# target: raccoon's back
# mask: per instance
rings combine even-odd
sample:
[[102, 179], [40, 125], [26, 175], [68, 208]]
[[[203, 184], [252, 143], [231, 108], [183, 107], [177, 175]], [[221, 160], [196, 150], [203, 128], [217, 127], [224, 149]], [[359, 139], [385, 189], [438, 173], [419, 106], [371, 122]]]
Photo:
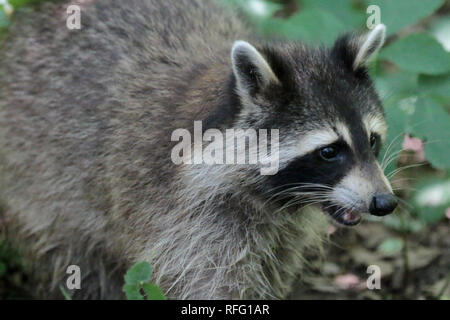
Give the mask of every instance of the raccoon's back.
[[[127, 87], [127, 82], [132, 75], [134, 88], [144, 81], [149, 89], [145, 92], [136, 92], [135, 95], [145, 95], [154, 99], [172, 93], [170, 89], [176, 87], [177, 81], [186, 81], [186, 73], [194, 69], [197, 62], [213, 62], [222, 52], [222, 48], [229, 51], [231, 42], [244, 35], [245, 28], [240, 21], [212, 0], [95, 0], [81, 6], [81, 30], [69, 30], [66, 26], [66, 2], [54, 4], [45, 3], [32, 12], [18, 13], [0, 53], [1, 92], [3, 110], [13, 103], [15, 112], [32, 110], [45, 116], [52, 124], [61, 123], [64, 119], [51, 120], [52, 115], [64, 114], [66, 118], [76, 119], [89, 113], [88, 120], [97, 115], [96, 110], [106, 98], [117, 94], [117, 89], [124, 91], [133, 89]], [[56, 114], [47, 114], [51, 109]], [[108, 106], [107, 110], [101, 110], [108, 112], [112, 107]]]
[[215, 4], [213, 0], [93, 0], [81, 5], [81, 30], [69, 30], [66, 26], [66, 2], [46, 3], [31, 12], [18, 13], [10, 29], [0, 54], [0, 151], [13, 159], [14, 153], [20, 151], [15, 160], [18, 166], [22, 162], [50, 159], [52, 165], [64, 170], [69, 166], [89, 166], [89, 160], [105, 152], [106, 145], [115, 143], [110, 138], [124, 128], [129, 136], [145, 121], [141, 134], [157, 136], [161, 130], [168, 132], [174, 119], [183, 117], [174, 106], [184, 103], [177, 100], [185, 89], [191, 73], [198, 69], [198, 63], [218, 62], [233, 41], [244, 33], [243, 24], [225, 9]]
[[66, 2], [44, 3], [31, 12], [17, 13], [0, 52], [0, 201], [30, 224], [24, 227], [32, 233], [46, 228], [56, 221], [56, 216], [63, 213], [77, 216], [78, 222], [59, 220], [73, 228], [82, 227], [95, 211], [97, 222], [92, 222], [98, 229], [111, 221], [102, 215], [113, 207], [119, 212], [139, 211], [156, 198], [158, 183], [166, 188], [173, 167], [168, 156], [170, 133], [185, 115], [178, 112], [189, 75], [200, 72], [199, 64], [218, 63], [227, 60], [232, 41], [243, 36], [245, 28], [240, 21], [210, 0], [93, 0], [81, 5], [81, 30], [69, 30], [66, 26]]

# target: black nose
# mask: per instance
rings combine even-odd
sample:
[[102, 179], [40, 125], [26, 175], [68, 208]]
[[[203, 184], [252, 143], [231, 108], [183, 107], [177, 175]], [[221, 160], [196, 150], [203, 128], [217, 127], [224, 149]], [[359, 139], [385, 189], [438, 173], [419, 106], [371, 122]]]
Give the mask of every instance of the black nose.
[[381, 194], [383, 195], [378, 195], [374, 196], [370, 205], [369, 210], [372, 215], [379, 216], [383, 216], [391, 213], [396, 207], [398, 203], [398, 202], [395, 197], [391, 194]]

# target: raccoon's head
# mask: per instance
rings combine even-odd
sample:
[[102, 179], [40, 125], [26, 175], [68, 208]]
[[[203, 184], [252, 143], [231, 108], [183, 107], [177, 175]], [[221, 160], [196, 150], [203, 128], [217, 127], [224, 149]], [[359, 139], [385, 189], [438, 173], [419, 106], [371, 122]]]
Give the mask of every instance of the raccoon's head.
[[245, 41], [237, 41], [232, 50], [232, 60], [235, 88], [240, 101], [240, 115], [236, 126], [259, 129], [279, 129], [280, 138], [279, 149], [279, 172], [272, 176], [266, 176], [258, 188], [259, 196], [284, 208], [296, 208], [310, 204], [318, 205], [339, 223], [348, 226], [359, 224], [363, 213], [381, 216], [391, 213], [397, 205], [397, 201], [377, 159], [382, 144], [386, 136], [386, 125], [382, 106], [367, 72], [366, 62], [385, 42], [385, 25], [378, 25], [369, 33], [362, 35], [350, 34], [339, 38], [331, 49], [309, 49], [298, 43], [273, 43], [257, 49]]

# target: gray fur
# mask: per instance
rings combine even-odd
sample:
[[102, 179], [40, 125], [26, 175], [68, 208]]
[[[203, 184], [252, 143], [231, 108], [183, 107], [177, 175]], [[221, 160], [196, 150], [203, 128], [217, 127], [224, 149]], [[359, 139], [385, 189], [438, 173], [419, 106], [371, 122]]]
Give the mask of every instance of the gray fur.
[[[64, 283], [66, 267], [72, 264], [79, 265], [83, 274], [82, 289], [71, 293], [77, 298], [124, 298], [121, 289], [124, 271], [137, 261], [146, 260], [154, 266], [154, 280], [170, 298], [194, 299], [235, 298], [285, 298], [305, 263], [305, 252], [320, 248], [327, 224], [325, 216], [311, 207], [294, 214], [282, 214], [272, 206], [264, 206], [251, 195], [254, 186], [264, 183], [257, 170], [249, 172], [240, 167], [175, 166], [170, 160], [170, 135], [176, 128], [191, 128], [194, 120], [205, 119], [224, 98], [224, 86], [232, 70], [230, 54], [234, 41], [240, 39], [252, 40], [248, 27], [232, 13], [208, 0], [94, 0], [83, 2], [81, 30], [67, 30], [65, 22], [65, 3], [44, 4], [31, 13], [18, 13], [0, 56], [0, 196], [7, 235], [24, 248], [29, 266], [38, 286], [36, 291], [37, 297], [60, 297], [58, 286]], [[319, 51], [299, 62], [305, 68], [318, 64], [313, 58]], [[234, 125], [245, 127], [250, 113], [234, 122]], [[313, 71], [304, 77], [321, 77], [321, 71]], [[374, 104], [364, 103], [370, 111], [379, 110]], [[306, 131], [305, 114], [298, 119]], [[301, 45], [291, 52], [307, 52]], [[305, 86], [306, 93], [313, 95], [316, 91]], [[321, 119], [320, 110], [309, 110]], [[367, 88], [369, 101], [376, 101]], [[230, 123], [225, 119], [219, 125], [224, 127]], [[325, 72], [333, 66], [325, 64]]]

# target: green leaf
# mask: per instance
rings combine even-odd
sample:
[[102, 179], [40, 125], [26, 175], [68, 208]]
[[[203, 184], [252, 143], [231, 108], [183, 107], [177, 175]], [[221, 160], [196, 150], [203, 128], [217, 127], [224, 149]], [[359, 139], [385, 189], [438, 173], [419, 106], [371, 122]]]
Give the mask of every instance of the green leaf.
[[376, 5], [380, 6], [381, 22], [387, 26], [388, 35], [395, 33], [400, 30], [416, 23], [426, 17], [430, 15], [435, 11], [443, 4], [444, 0], [369, 0], [365, 0], [366, 6], [372, 5]]
[[390, 102], [395, 103], [402, 99], [409, 96], [416, 95], [418, 91], [418, 74], [410, 72], [403, 71], [401, 72], [384, 72], [379, 74], [375, 74], [374, 77], [375, 86], [377, 91], [384, 102]]
[[335, 17], [332, 13], [318, 9], [305, 9], [286, 20], [276, 19], [269, 19], [263, 26], [263, 32], [267, 35], [274, 35], [283, 37], [287, 39], [300, 40], [312, 44], [324, 43], [330, 45], [341, 34], [349, 30], [350, 27]]
[[358, 8], [355, 6], [355, 2], [352, 0], [342, 0], [338, 1], [334, 0], [302, 0], [301, 2], [303, 10], [313, 9], [317, 9], [331, 13], [337, 18], [341, 21], [344, 21], [346, 25], [352, 28], [360, 28], [365, 26], [366, 17], [365, 6]]
[[425, 149], [425, 154], [426, 158], [435, 168], [442, 169], [446, 169], [450, 168], [450, 115], [438, 104], [430, 98], [421, 98], [417, 100], [414, 113], [411, 118], [409, 132], [415, 136], [420, 138], [426, 142]]
[[124, 291], [127, 299], [128, 300], [145, 300], [140, 292], [140, 286], [137, 284], [131, 285], [133, 284], [125, 284], [123, 288], [123, 293]]
[[419, 85], [421, 89], [421, 93], [425, 93], [433, 96], [444, 97], [450, 97], [450, 74], [443, 75], [436, 76], [420, 75], [419, 78]]
[[167, 299], [164, 295], [159, 287], [151, 283], [145, 283], [141, 285], [146, 295], [148, 301], [149, 300], [167, 300]]
[[148, 281], [151, 277], [152, 271], [150, 264], [147, 262], [139, 262], [129, 269], [125, 275], [125, 283], [129, 285], [133, 285], [140, 284], [140, 283]]
[[379, 252], [386, 256], [391, 256], [396, 254], [401, 251], [404, 245], [404, 243], [402, 239], [396, 238], [389, 238], [385, 240], [379, 245], [378, 250]]
[[71, 296], [69, 294], [66, 289], [62, 286], [59, 287], [59, 288], [65, 299], [66, 300], [72, 300]]
[[412, 34], [393, 43], [381, 51], [379, 57], [390, 60], [392, 62], [402, 69], [414, 72], [428, 74], [443, 74], [450, 71], [450, 53], [445, 51], [441, 44], [434, 38], [426, 34]]

